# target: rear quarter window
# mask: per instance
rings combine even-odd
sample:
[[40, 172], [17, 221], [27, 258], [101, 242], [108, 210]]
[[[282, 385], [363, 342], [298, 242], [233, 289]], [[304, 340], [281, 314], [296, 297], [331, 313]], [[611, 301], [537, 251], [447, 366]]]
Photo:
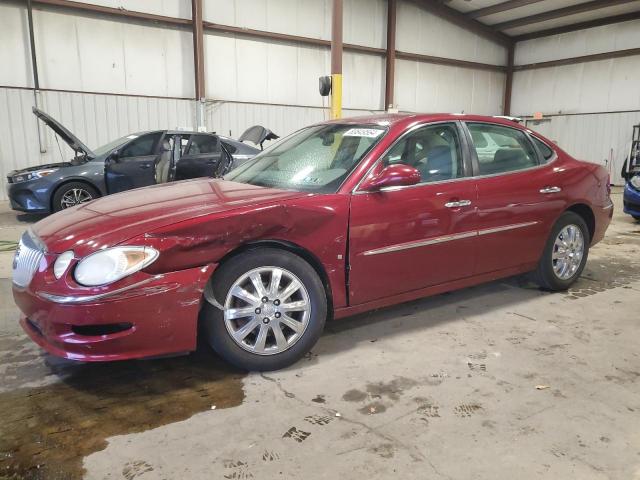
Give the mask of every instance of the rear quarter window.
[[554, 150], [545, 143], [533, 136], [531, 136], [534, 143], [542, 156], [542, 164], [548, 163], [554, 154]]

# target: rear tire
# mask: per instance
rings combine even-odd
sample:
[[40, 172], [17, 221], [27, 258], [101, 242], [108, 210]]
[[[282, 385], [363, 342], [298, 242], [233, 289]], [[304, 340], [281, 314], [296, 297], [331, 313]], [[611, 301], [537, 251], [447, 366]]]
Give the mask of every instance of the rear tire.
[[573, 212], [568, 211], [563, 213], [553, 226], [537, 268], [535, 275], [537, 283], [544, 289], [552, 291], [560, 291], [568, 289], [577, 279], [585, 267], [588, 255], [590, 240], [590, 236], [587, 225], [583, 218]]
[[633, 215], [631, 216], [635, 219], [633, 220], [640, 221], [640, 216]]
[[[273, 248], [256, 248], [233, 257], [222, 265], [207, 286], [200, 318], [206, 340], [215, 351], [228, 362], [242, 369], [252, 371], [265, 371], [281, 369], [291, 365], [303, 357], [315, 345], [323, 330], [327, 315], [327, 295], [323, 284], [315, 270], [303, 259], [290, 252]], [[217, 308], [216, 303], [224, 309]]]
[[52, 201], [52, 209], [54, 213], [92, 200], [100, 196], [98, 190], [84, 182], [70, 182], [65, 184], [64, 184], [55, 191]]

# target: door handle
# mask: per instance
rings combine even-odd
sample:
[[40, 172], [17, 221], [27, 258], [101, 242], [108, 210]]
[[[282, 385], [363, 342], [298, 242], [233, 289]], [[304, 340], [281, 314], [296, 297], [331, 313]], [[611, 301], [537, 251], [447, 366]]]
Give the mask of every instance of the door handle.
[[151, 168], [151, 164], [149, 163], [144, 163], [146, 164], [141, 164], [139, 168], [142, 169], [147, 169]]
[[562, 189], [560, 187], [554, 186], [548, 186], [539, 190], [540, 193], [544, 194], [548, 194], [561, 192]]
[[472, 205], [470, 204], [473, 203], [469, 200], [461, 200], [457, 201], [452, 201], [445, 203], [445, 207], [450, 208], [455, 208]]

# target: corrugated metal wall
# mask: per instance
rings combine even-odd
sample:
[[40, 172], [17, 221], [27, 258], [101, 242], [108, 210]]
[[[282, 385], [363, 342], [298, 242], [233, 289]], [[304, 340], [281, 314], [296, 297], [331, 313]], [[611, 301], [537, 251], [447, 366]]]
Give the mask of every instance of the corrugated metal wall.
[[555, 141], [565, 150], [576, 158], [607, 166], [610, 170], [612, 181], [619, 185], [624, 183], [621, 174], [622, 166], [630, 151], [632, 130], [632, 126], [640, 123], [640, 110], [639, 112], [594, 114], [590, 115], [574, 115], [550, 117], [541, 122], [528, 121], [529, 127], [547, 137]]
[[[33, 13], [41, 89], [40, 106], [93, 147], [134, 131], [155, 128], [195, 127], [195, 116], [192, 38], [190, 29], [178, 29], [36, 6]], [[205, 51], [207, 101], [206, 116], [208, 129], [236, 136], [252, 124], [263, 124], [282, 136], [329, 116], [318, 93], [318, 77], [330, 73], [330, 49], [288, 42], [259, 40], [237, 35], [206, 32]], [[36, 120], [30, 109], [34, 105], [33, 86], [25, 4], [0, 2], [0, 64], [12, 67], [0, 69], [0, 126], [10, 140], [0, 143], [0, 175], [25, 166], [59, 161], [61, 156], [54, 137], [43, 127], [45, 152], [40, 154]], [[503, 74], [398, 59], [396, 77], [396, 105], [403, 111], [461, 111], [492, 114], [500, 113], [504, 87]], [[204, 19], [210, 22], [324, 39], [331, 38], [331, 0], [206, 0]], [[428, 13], [408, 0], [398, 1], [398, 50], [503, 65], [506, 55], [504, 48]], [[344, 52], [343, 115], [366, 114], [383, 110], [385, 63], [383, 55]], [[385, 48], [387, 0], [344, 0], [344, 42]], [[86, 3], [190, 19], [191, 0], [91, 0]], [[62, 144], [62, 158], [67, 159], [72, 153]], [[63, 93], [46, 89], [99, 93]]]
[[[605, 165], [609, 162], [613, 181], [619, 184], [623, 182], [620, 173], [623, 163], [629, 152], [633, 125], [640, 123], [640, 90], [638, 80], [640, 76], [640, 55], [621, 58], [589, 62], [572, 65], [515, 72], [513, 86], [512, 111], [514, 115], [525, 116], [538, 112], [548, 115], [557, 115], [536, 124], [531, 124], [532, 128], [557, 141], [560, 146], [578, 158]], [[635, 20], [517, 43], [515, 59], [515, 65], [556, 60], [566, 58], [640, 47], [640, 20]]]

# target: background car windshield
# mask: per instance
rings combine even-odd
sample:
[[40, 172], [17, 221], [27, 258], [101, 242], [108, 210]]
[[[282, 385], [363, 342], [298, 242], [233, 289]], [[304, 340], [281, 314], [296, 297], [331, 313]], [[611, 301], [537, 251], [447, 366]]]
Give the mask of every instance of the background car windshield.
[[377, 125], [348, 125], [333, 124], [310, 127], [297, 132], [256, 156], [254, 160], [229, 173], [224, 179], [249, 184], [270, 187], [324, 193], [335, 192], [346, 177], [373, 146], [384, 136], [386, 129]]
[[97, 156], [102, 155], [107, 153], [111, 150], [132, 140], [138, 137], [138, 134], [130, 134], [132, 135], [125, 136], [112, 141], [97, 148], [93, 150]]

